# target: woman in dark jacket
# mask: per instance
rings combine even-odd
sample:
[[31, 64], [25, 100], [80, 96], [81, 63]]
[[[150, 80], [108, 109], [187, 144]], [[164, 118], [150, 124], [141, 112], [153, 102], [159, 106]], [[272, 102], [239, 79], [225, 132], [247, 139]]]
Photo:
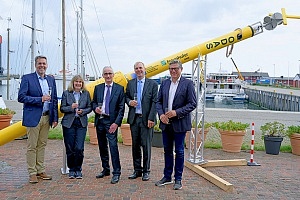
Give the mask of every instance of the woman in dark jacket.
[[67, 157], [67, 163], [69, 170], [69, 178], [72, 179], [76, 178], [78, 179], [82, 179], [82, 166], [84, 155], [84, 144], [87, 128], [88, 120], [87, 114], [92, 111], [91, 104], [91, 100], [89, 92], [86, 90], [83, 78], [79, 75], [75, 75], [72, 79], [68, 88], [68, 89], [63, 92], [62, 97], [61, 103], [60, 110], [64, 115], [62, 122], [63, 134]]

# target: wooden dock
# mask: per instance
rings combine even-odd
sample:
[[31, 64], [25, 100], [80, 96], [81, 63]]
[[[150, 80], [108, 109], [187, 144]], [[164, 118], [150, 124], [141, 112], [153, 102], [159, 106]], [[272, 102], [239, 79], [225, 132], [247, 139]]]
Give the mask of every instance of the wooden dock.
[[287, 88], [276, 88], [272, 87], [256, 86], [247, 86], [249, 87], [245, 89], [245, 92], [248, 96], [250, 102], [256, 104], [261, 107], [264, 108], [271, 110], [280, 111], [286, 111], [299, 112], [300, 110], [300, 90], [298, 90]]

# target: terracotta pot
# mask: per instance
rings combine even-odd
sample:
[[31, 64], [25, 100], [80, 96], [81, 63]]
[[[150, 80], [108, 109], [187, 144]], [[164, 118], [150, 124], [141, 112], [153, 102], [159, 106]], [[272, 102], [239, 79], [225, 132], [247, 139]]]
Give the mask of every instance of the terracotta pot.
[[[188, 131], [186, 132], [185, 143], [185, 147], [188, 148], [189, 148], [190, 136], [190, 131]], [[197, 147], [199, 146], [202, 140], [201, 139], [202, 129], [200, 128], [199, 127], [198, 132], [200, 134], [196, 134], [197, 136]], [[209, 132], [209, 129], [205, 129], [204, 132], [204, 141], [205, 141], [207, 133]], [[195, 139], [193, 136], [192, 141], [194, 144]], [[192, 128], [192, 129], [195, 134], [195, 128]]]
[[98, 144], [96, 129], [96, 127], [94, 127], [94, 123], [88, 123], [88, 131], [90, 139], [90, 143], [96, 145]]
[[219, 130], [219, 131], [221, 135], [222, 147], [223, 151], [230, 152], [240, 152], [243, 141], [243, 138], [246, 132], [247, 131], [229, 131]]
[[132, 144], [132, 140], [130, 126], [129, 124], [121, 124], [121, 133], [124, 146], [125, 145], [131, 146]]
[[296, 155], [300, 155], [300, 134], [295, 133], [291, 135], [290, 140], [292, 149], [292, 153]]
[[1, 130], [9, 126], [10, 126], [11, 118], [12, 120], [13, 115], [0, 115], [0, 130]]

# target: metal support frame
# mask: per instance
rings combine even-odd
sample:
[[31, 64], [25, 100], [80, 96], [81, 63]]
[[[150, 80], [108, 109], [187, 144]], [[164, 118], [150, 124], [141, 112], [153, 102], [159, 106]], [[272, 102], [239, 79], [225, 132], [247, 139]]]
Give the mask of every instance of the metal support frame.
[[[204, 57], [199, 54], [197, 59], [192, 61], [192, 79], [195, 85], [196, 91], [197, 103], [197, 107], [193, 112], [192, 123], [195, 124], [195, 131], [191, 130], [190, 133], [188, 157], [184, 165], [199, 175], [211, 182], [225, 191], [233, 191], [233, 185], [225, 180], [215, 175], [204, 168], [205, 167], [231, 166], [243, 166], [247, 165], [247, 161], [244, 159], [222, 160], [205, 160], [203, 155], [204, 147], [204, 121], [205, 117], [206, 83], [206, 68], [207, 56], [205, 55]], [[197, 142], [198, 126], [201, 127], [201, 141], [198, 146]], [[197, 79], [195, 81], [195, 71]]]
[[[194, 83], [196, 90], [197, 105], [196, 109], [192, 112], [192, 123], [195, 124], [195, 129], [190, 131], [190, 136], [188, 146], [189, 147], [188, 156], [187, 160], [192, 163], [195, 164], [204, 164], [208, 161], [205, 161], [203, 155], [204, 145], [204, 122], [205, 110], [206, 78], [206, 66], [207, 56], [202, 56], [199, 54], [197, 59], [193, 60], [192, 65], [192, 80]], [[201, 130], [201, 141], [198, 145], [197, 137], [198, 131], [198, 127], [202, 127]]]

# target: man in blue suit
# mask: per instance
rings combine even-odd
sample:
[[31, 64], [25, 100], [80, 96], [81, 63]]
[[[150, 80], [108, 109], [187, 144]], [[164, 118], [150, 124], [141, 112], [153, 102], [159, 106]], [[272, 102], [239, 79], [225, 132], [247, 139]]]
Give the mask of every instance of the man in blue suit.
[[96, 178], [102, 178], [110, 175], [109, 155], [108, 150], [108, 143], [109, 145], [112, 162], [113, 169], [111, 183], [113, 184], [118, 183], [121, 173], [121, 168], [119, 155], [117, 135], [118, 129], [121, 125], [124, 114], [125, 108], [125, 100], [124, 87], [118, 84], [113, 82], [114, 73], [112, 68], [108, 66], [103, 68], [102, 76], [105, 80], [105, 83], [100, 84], [95, 87], [94, 92], [92, 104], [93, 111], [95, 112], [95, 123], [98, 141], [98, 143], [103, 170]]
[[26, 154], [29, 176], [29, 183], [37, 183], [39, 178], [46, 180], [52, 180], [51, 176], [45, 173], [44, 157], [45, 153], [45, 147], [47, 143], [49, 129], [52, 125], [53, 128], [57, 126], [58, 120], [58, 108], [56, 84], [54, 79], [52, 76], [46, 75], [47, 66], [47, 58], [44, 56], [37, 56], [35, 59], [35, 64], [36, 72], [24, 75], [22, 79], [18, 96], [18, 101], [23, 104], [23, 118], [22, 125], [26, 127], [28, 136], [27, 145], [27, 154]]
[[[153, 80], [149, 79], [145, 77], [145, 68], [143, 62], [136, 62], [134, 65], [134, 69], [136, 78], [129, 81], [126, 88], [125, 101], [129, 108], [128, 117], [128, 122], [130, 126], [132, 138], [132, 152], [134, 171], [128, 178], [131, 179], [135, 179], [141, 176], [143, 181], [148, 181], [149, 179], [150, 170], [151, 150], [153, 134], [153, 128], [155, 124], [156, 120], [156, 108], [155, 106], [157, 98], [158, 84]], [[136, 94], [137, 99], [134, 99]], [[143, 167], [142, 164], [142, 160], [143, 162]]]
[[[163, 81], [159, 89], [156, 107], [161, 122], [160, 127], [162, 131], [164, 148], [164, 161], [165, 159], [164, 175], [162, 179], [155, 183], [156, 186], [161, 186], [173, 183], [171, 176], [174, 168], [174, 174], [175, 182], [173, 188], [175, 190], [182, 189], [182, 183], [181, 183], [184, 164], [184, 143], [186, 132], [187, 131], [191, 130], [191, 112], [196, 108], [197, 104], [195, 89], [192, 81], [181, 76], [182, 70], [182, 63], [178, 60], [171, 60], [169, 64], [169, 71], [172, 78]], [[175, 151], [176, 155], [175, 160], [175, 167], [174, 162], [173, 147], [175, 143]]]

